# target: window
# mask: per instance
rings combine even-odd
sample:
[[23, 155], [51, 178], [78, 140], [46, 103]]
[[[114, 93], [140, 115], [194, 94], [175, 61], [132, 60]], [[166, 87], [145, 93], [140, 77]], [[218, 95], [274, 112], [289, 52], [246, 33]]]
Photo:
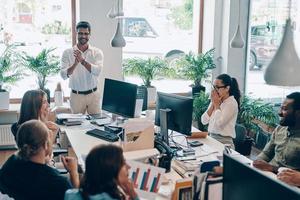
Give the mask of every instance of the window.
[[[157, 56], [163, 58], [167, 55], [171, 56], [175, 58], [181, 54], [178, 53], [193, 51], [195, 52], [195, 42], [193, 39], [193, 14], [193, 0], [123, 0], [123, 7], [125, 15], [123, 19], [123, 34], [126, 41], [126, 45], [123, 49], [123, 59], [136, 57], [140, 57], [144, 58]], [[155, 80], [152, 82], [158, 91], [170, 92], [174, 93], [187, 92], [191, 91], [190, 87], [191, 81], [174, 79], [164, 77], [160, 77], [160, 80]], [[139, 77], [130, 77], [125, 77], [126, 81], [132, 82], [138, 84], [143, 84]]]
[[[275, 54], [281, 42], [284, 31], [286, 20], [288, 17], [288, 0], [252, 0], [252, 4], [250, 22], [251, 26], [250, 49], [250, 55], [249, 70], [247, 74], [247, 93], [258, 98], [273, 98], [269, 100], [277, 102], [281, 102], [284, 97], [288, 94], [295, 91], [299, 91], [300, 87], [285, 87], [271, 86], [266, 84], [263, 77], [264, 75], [264, 70]], [[300, 1], [292, 1], [291, 17], [293, 21], [298, 23], [300, 18]], [[294, 32], [294, 42], [299, 58], [300, 56], [300, 48], [299, 44], [300, 34], [300, 29], [298, 24], [296, 24]]]
[[[9, 0], [0, 0], [0, 7], [1, 11], [0, 16], [0, 26], [2, 29], [0, 35], [0, 50], [3, 50], [4, 46], [3, 41], [6, 39], [8, 43], [17, 45], [16, 46], [17, 51], [21, 52], [23, 51], [30, 55], [34, 56], [45, 48], [56, 48], [54, 54], [60, 57], [62, 53], [66, 48], [70, 48], [72, 46], [71, 39], [71, 1], [67, 0], [54, 1], [40, 0], [21, 1], [17, 0], [13, 1]], [[36, 75], [26, 70], [27, 75], [21, 80], [9, 87], [10, 93], [10, 98], [21, 98], [27, 90], [38, 88], [38, 84], [36, 82]], [[50, 77], [46, 86], [52, 93], [59, 81], [62, 85], [65, 92], [69, 90], [67, 86], [67, 81], [62, 80], [58, 74], [57, 76]], [[6, 36], [10, 36], [7, 38], [3, 38]]]

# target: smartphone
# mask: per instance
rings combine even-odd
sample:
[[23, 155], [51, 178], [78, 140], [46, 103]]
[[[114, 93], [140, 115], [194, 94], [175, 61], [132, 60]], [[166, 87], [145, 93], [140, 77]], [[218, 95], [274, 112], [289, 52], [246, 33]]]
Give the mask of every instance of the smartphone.
[[202, 142], [198, 141], [193, 141], [189, 142], [189, 143], [191, 147], [196, 147], [201, 146], [204, 144]]

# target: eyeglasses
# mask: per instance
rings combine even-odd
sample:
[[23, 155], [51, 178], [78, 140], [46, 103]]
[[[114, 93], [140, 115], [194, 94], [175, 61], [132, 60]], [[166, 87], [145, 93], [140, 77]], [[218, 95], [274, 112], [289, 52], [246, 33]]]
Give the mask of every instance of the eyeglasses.
[[213, 85], [213, 87], [215, 90], [219, 90], [221, 88], [226, 88], [228, 86], [222, 85], [224, 86], [219, 86]]
[[85, 35], [86, 36], [90, 35], [90, 33], [84, 32], [78, 32], [77, 34], [81, 36]]

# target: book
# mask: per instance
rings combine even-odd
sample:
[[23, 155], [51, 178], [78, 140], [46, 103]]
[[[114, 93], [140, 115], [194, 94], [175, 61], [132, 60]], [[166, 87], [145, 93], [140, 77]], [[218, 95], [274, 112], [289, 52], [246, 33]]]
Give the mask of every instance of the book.
[[175, 186], [174, 195], [173, 193], [172, 200], [189, 200], [193, 199], [193, 195], [192, 184], [193, 183], [192, 178], [184, 178], [186, 179], [181, 179], [176, 181]]

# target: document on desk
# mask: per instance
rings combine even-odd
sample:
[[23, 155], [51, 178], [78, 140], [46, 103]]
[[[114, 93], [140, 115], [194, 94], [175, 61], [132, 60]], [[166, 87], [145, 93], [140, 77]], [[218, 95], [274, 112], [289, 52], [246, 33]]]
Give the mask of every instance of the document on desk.
[[129, 177], [132, 181], [139, 195], [144, 198], [149, 199], [155, 199], [157, 193], [160, 187], [162, 181], [162, 177], [165, 173], [165, 169], [161, 168], [135, 161], [129, 160], [128, 159], [127, 163], [129, 166]]
[[77, 114], [63, 113], [59, 113], [61, 114], [57, 114], [56, 117], [59, 120], [75, 121], [83, 120], [82, 121], [86, 119], [86, 115], [81, 114]]
[[218, 152], [218, 151], [205, 144], [203, 144], [203, 145], [197, 148], [195, 148], [196, 152], [195, 150], [195, 156], [198, 157], [202, 157], [210, 155], [217, 154]]

